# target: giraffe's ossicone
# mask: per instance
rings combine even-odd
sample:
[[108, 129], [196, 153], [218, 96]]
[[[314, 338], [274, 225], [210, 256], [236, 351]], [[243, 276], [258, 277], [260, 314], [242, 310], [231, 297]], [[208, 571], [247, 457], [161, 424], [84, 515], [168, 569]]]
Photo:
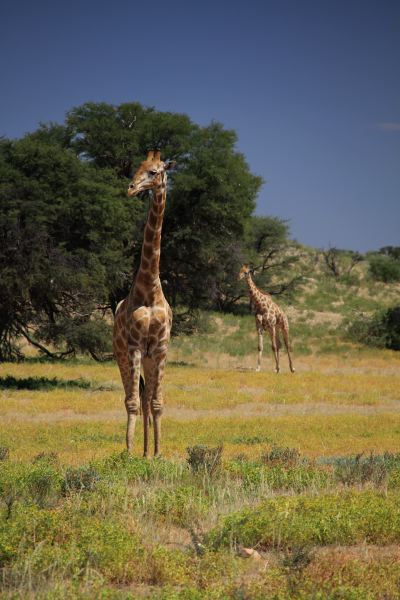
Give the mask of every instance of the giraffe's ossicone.
[[[133, 197], [145, 190], [152, 190], [152, 200], [146, 222], [139, 269], [127, 297], [118, 304], [115, 316], [113, 342], [114, 354], [118, 364], [125, 392], [125, 404], [127, 415], [126, 446], [131, 454], [137, 416], [142, 412], [144, 429], [144, 457], [149, 455], [149, 433], [150, 413], [153, 417], [154, 431], [154, 455], [158, 455], [160, 451], [161, 427], [161, 417], [163, 409], [162, 380], [166, 361], [172, 323], [172, 312], [164, 296], [159, 275], [161, 236], [166, 200], [167, 186], [167, 171], [175, 165], [174, 161], [163, 162], [160, 157], [160, 152], [148, 152], [146, 160], [139, 167], [128, 188], [128, 196]], [[143, 368], [145, 384], [141, 391], [141, 372]]]

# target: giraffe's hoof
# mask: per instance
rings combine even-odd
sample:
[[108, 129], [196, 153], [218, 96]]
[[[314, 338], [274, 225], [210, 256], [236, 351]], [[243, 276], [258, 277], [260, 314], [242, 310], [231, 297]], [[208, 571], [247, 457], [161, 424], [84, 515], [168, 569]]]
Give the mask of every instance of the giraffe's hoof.
[[261, 368], [259, 367], [260, 366], [256, 367], [255, 371], [258, 372], [260, 372]]
[[293, 367], [291, 370], [292, 373], [295, 373], [296, 371]]

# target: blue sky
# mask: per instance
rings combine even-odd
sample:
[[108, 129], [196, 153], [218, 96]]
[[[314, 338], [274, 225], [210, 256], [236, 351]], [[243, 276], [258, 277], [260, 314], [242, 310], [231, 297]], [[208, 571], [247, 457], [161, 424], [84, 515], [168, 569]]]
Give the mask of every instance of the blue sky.
[[115, 104], [134, 101], [163, 110], [187, 113], [194, 122], [204, 125], [215, 119], [238, 133], [238, 149], [244, 153], [252, 171], [266, 180], [258, 199], [257, 214], [268, 214], [289, 220], [292, 237], [305, 244], [323, 248], [332, 246], [365, 251], [388, 245], [400, 245], [400, 1], [284, 0], [272, 2], [266, 0], [185, 2], [181, 0], [143, 2], [120, 0], [43, 1], [2, 0], [0, 7], [0, 135], [17, 138], [37, 127], [40, 122], [63, 122], [66, 111], [87, 101], [103, 101]]

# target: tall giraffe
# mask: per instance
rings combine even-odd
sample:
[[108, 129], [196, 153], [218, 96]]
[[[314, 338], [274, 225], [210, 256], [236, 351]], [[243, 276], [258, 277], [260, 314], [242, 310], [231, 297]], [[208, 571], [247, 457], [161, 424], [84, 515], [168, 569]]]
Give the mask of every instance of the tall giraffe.
[[[166, 360], [172, 322], [172, 312], [164, 296], [159, 275], [161, 236], [162, 226], [166, 202], [167, 184], [167, 170], [175, 166], [175, 161], [162, 162], [159, 152], [150, 151], [136, 172], [128, 189], [128, 196], [132, 197], [145, 190], [152, 190], [152, 201], [148, 214], [144, 234], [140, 266], [128, 295], [117, 307], [114, 325], [113, 345], [125, 392], [125, 404], [127, 415], [126, 443], [128, 452], [132, 452], [136, 420], [141, 408], [143, 415], [144, 437], [144, 449], [143, 456], [147, 457], [149, 452], [149, 424], [150, 410], [153, 417], [154, 431], [154, 455], [158, 457], [160, 450], [161, 426], [161, 417], [163, 409], [163, 399], [161, 386]], [[145, 383], [142, 402], [140, 386], [142, 365], [144, 370]]]
[[270, 295], [257, 288], [252, 278], [250, 269], [248, 265], [243, 265], [240, 270], [239, 275], [239, 280], [245, 278], [248, 286], [250, 299], [252, 305], [255, 311], [256, 328], [258, 333], [258, 359], [256, 371], [260, 371], [261, 367], [261, 358], [263, 350], [263, 337], [264, 331], [268, 331], [271, 338], [272, 348], [275, 357], [276, 367], [276, 371], [278, 374], [280, 370], [279, 359], [279, 352], [280, 346], [279, 333], [282, 332], [283, 337], [288, 356], [290, 369], [292, 373], [296, 371], [293, 366], [290, 350], [289, 331], [288, 319], [285, 314], [273, 300]]

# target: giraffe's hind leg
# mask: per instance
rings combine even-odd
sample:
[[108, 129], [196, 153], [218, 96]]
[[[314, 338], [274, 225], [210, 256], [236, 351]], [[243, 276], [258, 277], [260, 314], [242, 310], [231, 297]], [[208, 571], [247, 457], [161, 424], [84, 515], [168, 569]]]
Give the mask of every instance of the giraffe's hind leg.
[[270, 328], [269, 326], [269, 332], [271, 339], [271, 343], [272, 349], [275, 359], [276, 367], [275, 369], [276, 373], [280, 373], [279, 354], [279, 338], [277, 334], [277, 331], [275, 326], [271, 326]]
[[290, 370], [293, 374], [295, 372], [295, 368], [294, 368], [292, 359], [291, 354], [290, 346], [289, 333], [288, 323], [286, 323], [282, 329], [282, 331], [284, 342], [288, 356]]
[[144, 390], [142, 405], [143, 428], [144, 430], [144, 444], [143, 457], [147, 458], [149, 454], [149, 431], [151, 422], [150, 411], [151, 397], [152, 399], [154, 384], [154, 379], [150, 359], [145, 358], [143, 362], [145, 378], [146, 382]]
[[166, 360], [166, 354], [162, 353], [158, 356], [156, 356], [153, 365], [153, 381], [152, 394], [150, 404], [150, 409], [152, 414], [154, 430], [154, 456], [156, 457], [160, 456], [161, 433], [161, 420], [164, 404], [162, 389], [162, 382]]

